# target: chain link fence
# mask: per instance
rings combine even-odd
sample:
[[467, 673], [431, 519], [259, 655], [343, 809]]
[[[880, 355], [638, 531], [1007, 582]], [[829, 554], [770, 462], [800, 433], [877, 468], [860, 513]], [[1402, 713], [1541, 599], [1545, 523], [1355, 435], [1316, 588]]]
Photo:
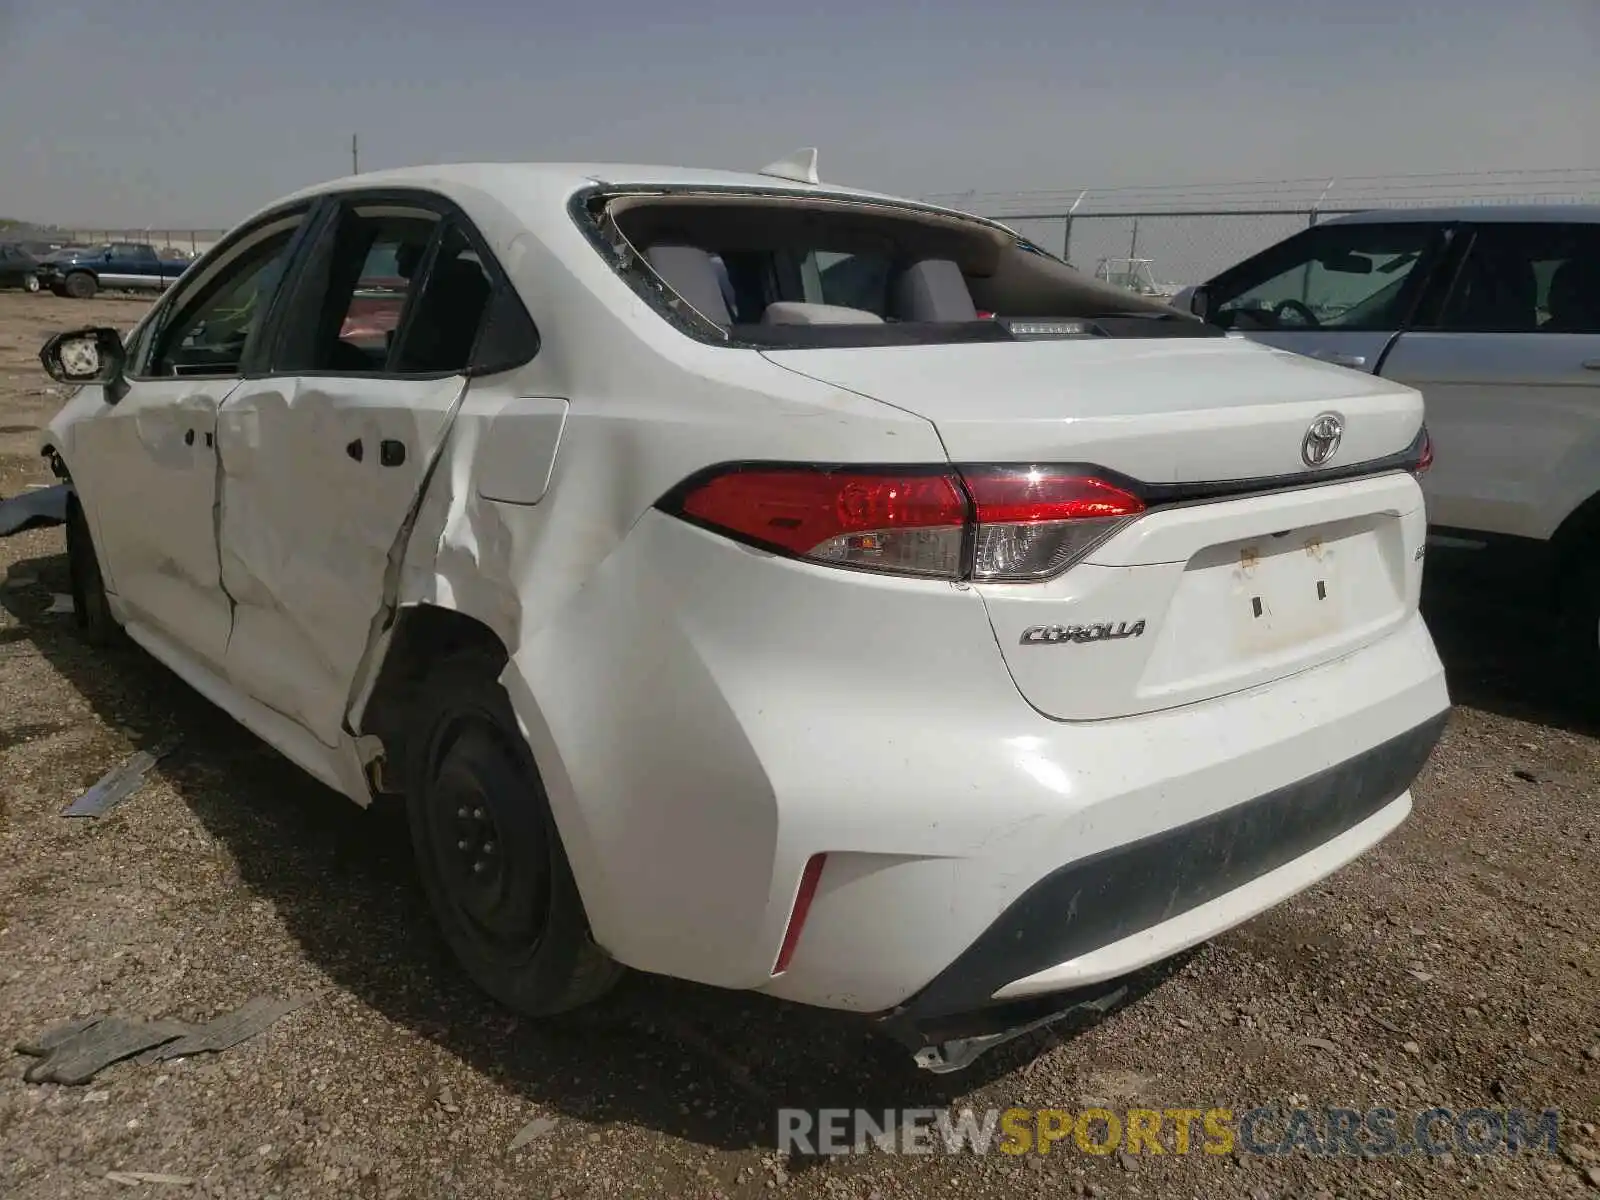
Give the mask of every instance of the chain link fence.
[[1373, 209], [1475, 204], [1487, 205], [1593, 203], [1600, 199], [1600, 168], [1576, 168], [1444, 173], [1182, 185], [1164, 184], [1009, 193], [972, 191], [928, 197], [942, 204], [990, 215], [1081, 269], [1145, 291], [1170, 292], [1205, 281], [1226, 268], [1328, 217]]
[[1053, 251], [1081, 270], [1128, 286], [1174, 292], [1184, 285], [1195, 284], [1326, 217], [1348, 210], [1221, 209], [1217, 210], [1104, 212], [1010, 216], [999, 218], [1027, 238]]

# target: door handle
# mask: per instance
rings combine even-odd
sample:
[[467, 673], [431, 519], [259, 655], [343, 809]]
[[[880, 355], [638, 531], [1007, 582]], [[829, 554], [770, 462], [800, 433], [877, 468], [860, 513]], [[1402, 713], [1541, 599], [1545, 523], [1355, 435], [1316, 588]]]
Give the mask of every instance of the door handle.
[[195, 430], [191, 428], [185, 431], [183, 442], [188, 446], [192, 446], [195, 441]]
[[348, 443], [345, 449], [348, 456], [355, 462], [362, 462], [364, 457], [364, 445], [362, 440], [359, 438]]
[[380, 464], [385, 467], [394, 467], [402, 465], [406, 458], [406, 448], [403, 442], [393, 439], [383, 439], [380, 443]]
[[1366, 356], [1332, 352], [1315, 352], [1312, 357], [1330, 364], [1350, 368], [1357, 368], [1364, 367], [1366, 363]]

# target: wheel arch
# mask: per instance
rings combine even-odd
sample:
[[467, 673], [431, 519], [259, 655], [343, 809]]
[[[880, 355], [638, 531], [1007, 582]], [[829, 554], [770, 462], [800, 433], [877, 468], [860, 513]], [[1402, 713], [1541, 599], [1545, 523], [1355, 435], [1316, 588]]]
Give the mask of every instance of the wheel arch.
[[504, 638], [486, 621], [467, 611], [426, 600], [401, 605], [366, 700], [350, 710], [349, 727], [358, 736], [375, 736], [383, 745], [384, 768], [378, 772], [374, 790], [393, 797], [404, 790], [403, 764], [407, 761], [406, 724], [431, 669], [447, 661], [463, 661], [505, 689], [510, 707], [542, 783], [581, 898], [602, 947], [607, 943], [602, 931], [610, 914], [610, 890], [588, 819], [580, 806], [565, 762], [532, 689], [520, 673]]
[[384, 656], [364, 703], [349, 715], [353, 732], [378, 738], [384, 746], [384, 758], [390, 769], [383, 773], [382, 791], [397, 792], [404, 786], [400, 767], [406, 760], [405, 743], [406, 725], [419, 691], [434, 668], [447, 661], [459, 661], [481, 671], [486, 679], [499, 680], [511, 656], [500, 636], [484, 622], [462, 611], [426, 602], [402, 605], [388, 635]]
[[1552, 578], [1555, 599], [1559, 602], [1565, 597], [1569, 588], [1587, 564], [1578, 552], [1584, 545], [1600, 540], [1600, 492], [1596, 492], [1583, 501], [1563, 519], [1550, 538]]

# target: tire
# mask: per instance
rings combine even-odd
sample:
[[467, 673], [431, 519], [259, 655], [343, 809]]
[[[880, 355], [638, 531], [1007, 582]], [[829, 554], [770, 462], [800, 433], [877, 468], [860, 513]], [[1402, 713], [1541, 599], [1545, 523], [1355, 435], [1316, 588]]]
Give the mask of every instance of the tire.
[[1567, 672], [1577, 680], [1584, 680], [1592, 697], [1597, 672], [1600, 668], [1600, 564], [1589, 561], [1591, 554], [1584, 554], [1563, 577], [1559, 597], [1559, 602], [1563, 641], [1561, 656]]
[[31, 274], [24, 277], [23, 285], [24, 290], [30, 293], [37, 293], [41, 290], [41, 286], [37, 276]]
[[74, 618], [86, 641], [95, 646], [104, 648], [120, 643], [123, 633], [111, 613], [97, 556], [84, 512], [80, 503], [75, 498], [69, 502], [66, 528], [71, 591], [74, 603]]
[[99, 289], [98, 280], [93, 274], [85, 271], [76, 271], [67, 275], [62, 284], [65, 294], [75, 299], [89, 299], [94, 297]]
[[596, 945], [538, 773], [502, 688], [472, 661], [457, 661], [438, 668], [424, 682], [407, 728], [406, 807], [419, 874], [441, 933], [458, 962], [480, 988], [517, 1013], [538, 1017], [566, 1011], [601, 997], [625, 970]]

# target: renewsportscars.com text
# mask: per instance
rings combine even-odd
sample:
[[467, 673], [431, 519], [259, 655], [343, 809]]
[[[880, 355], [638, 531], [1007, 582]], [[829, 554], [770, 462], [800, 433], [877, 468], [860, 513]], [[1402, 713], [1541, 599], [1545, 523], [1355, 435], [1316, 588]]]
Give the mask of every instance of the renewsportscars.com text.
[[858, 1109], [781, 1109], [778, 1114], [778, 1149], [783, 1153], [826, 1156], [877, 1151], [902, 1154], [1000, 1153], [1012, 1156], [1048, 1153], [1222, 1155], [1237, 1153], [1266, 1156], [1300, 1153], [1314, 1156], [1389, 1157], [1414, 1155], [1556, 1153], [1559, 1141], [1559, 1111], [1492, 1108], [1398, 1110], [1390, 1108], [1288, 1108], [1266, 1105], [1238, 1112], [1229, 1108], [1057, 1109], [1053, 1108], [864, 1110]]

